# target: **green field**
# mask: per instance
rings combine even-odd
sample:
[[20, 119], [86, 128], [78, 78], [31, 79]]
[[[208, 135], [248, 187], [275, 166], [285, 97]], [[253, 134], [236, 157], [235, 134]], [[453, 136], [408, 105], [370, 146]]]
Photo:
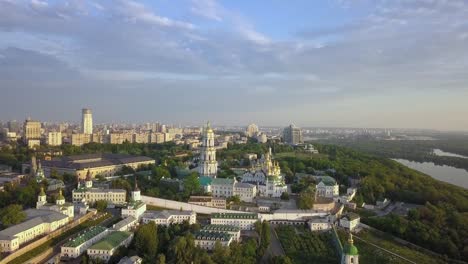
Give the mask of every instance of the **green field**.
[[302, 263], [306, 264], [315, 263], [332, 263], [334, 264], [339, 262], [335, 248], [332, 242], [331, 234], [329, 232], [317, 233], [311, 233], [308, 229], [289, 226], [281, 226], [275, 229], [279, 239], [287, 256], [290, 257], [293, 263]]

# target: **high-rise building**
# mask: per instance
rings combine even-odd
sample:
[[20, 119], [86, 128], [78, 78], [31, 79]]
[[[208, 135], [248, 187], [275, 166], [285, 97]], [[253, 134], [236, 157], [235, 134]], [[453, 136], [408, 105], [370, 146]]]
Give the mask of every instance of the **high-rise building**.
[[200, 152], [200, 157], [198, 170], [200, 176], [206, 176], [216, 178], [217, 172], [216, 150], [214, 144], [214, 133], [211, 127], [209, 121], [203, 132], [202, 146]]
[[60, 132], [49, 132], [48, 135], [47, 141], [48, 145], [53, 146], [58, 146], [62, 145], [62, 133]]
[[290, 144], [295, 145], [299, 144], [303, 142], [302, 134], [302, 130], [298, 127], [296, 127], [296, 126], [292, 124], [290, 125], [284, 129], [283, 134], [283, 138], [284, 142]]
[[90, 109], [82, 109], [82, 125], [81, 123], [82, 133], [85, 134], [92, 134], [93, 132], [93, 128], [92, 113]]
[[19, 133], [20, 129], [20, 125], [16, 120], [12, 120], [7, 123], [9, 132], [12, 132]]
[[247, 126], [246, 131], [246, 135], [249, 137], [253, 137], [257, 135], [259, 131], [259, 129], [257, 125], [255, 124], [251, 124]]
[[29, 145], [29, 141], [39, 142], [41, 138], [41, 123], [38, 121], [34, 121], [29, 118], [24, 122], [24, 142]]

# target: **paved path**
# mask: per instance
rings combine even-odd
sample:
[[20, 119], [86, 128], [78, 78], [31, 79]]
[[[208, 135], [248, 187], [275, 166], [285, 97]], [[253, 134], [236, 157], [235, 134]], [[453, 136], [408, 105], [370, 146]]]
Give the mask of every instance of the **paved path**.
[[276, 232], [273, 225], [270, 225], [270, 235], [271, 239], [270, 240], [270, 244], [266, 252], [261, 261], [261, 263], [270, 263], [268, 262], [272, 257], [279, 256], [284, 256], [285, 254]]

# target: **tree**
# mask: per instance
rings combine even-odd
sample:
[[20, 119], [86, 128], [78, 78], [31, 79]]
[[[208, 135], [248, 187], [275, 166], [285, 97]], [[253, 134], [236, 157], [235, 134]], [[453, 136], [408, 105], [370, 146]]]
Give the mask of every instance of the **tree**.
[[196, 193], [200, 191], [200, 183], [198, 179], [198, 174], [195, 172], [191, 172], [184, 180], [184, 188], [185, 192], [189, 195]]
[[311, 185], [304, 190], [299, 193], [298, 203], [298, 207], [301, 209], [312, 209], [314, 204], [315, 198], [315, 187]]
[[230, 253], [228, 248], [224, 247], [219, 241], [216, 241], [213, 249], [213, 253], [212, 255], [213, 259], [215, 259], [217, 263], [221, 264], [230, 262], [230, 256], [229, 258]]
[[157, 264], [165, 264], [166, 262], [166, 258], [164, 254], [159, 254], [157, 257]]
[[153, 221], [149, 223], [141, 226], [136, 233], [135, 238], [135, 246], [139, 255], [146, 261], [150, 263], [155, 261], [158, 251], [158, 247], [157, 226]]
[[282, 199], [280, 200], [289, 200], [290, 199], [289, 194], [288, 192], [284, 192], [282, 193], [280, 198]]
[[4, 227], [5, 226], [6, 227], [17, 224], [24, 221], [26, 218], [26, 214], [23, 210], [23, 209], [22, 205], [16, 204], [12, 204], [4, 208], [0, 211], [0, 219]]
[[97, 210], [99, 211], [97, 212], [105, 212], [106, 208], [107, 210], [108, 202], [105, 200], [98, 200], [95, 205]]

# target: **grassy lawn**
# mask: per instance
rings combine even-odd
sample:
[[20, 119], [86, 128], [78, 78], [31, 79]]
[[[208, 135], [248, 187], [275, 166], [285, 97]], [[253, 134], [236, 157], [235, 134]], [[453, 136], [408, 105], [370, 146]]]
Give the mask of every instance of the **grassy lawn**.
[[[393, 241], [391, 237], [386, 237], [368, 230], [362, 230], [357, 236], [371, 243], [375, 244], [392, 252], [402, 256], [417, 263], [433, 264], [446, 263], [442, 260], [410, 248]], [[354, 243], [359, 251], [360, 263], [392, 264], [403, 263], [401, 264], [408, 263], [402, 259], [392, 255], [373, 246], [360, 240], [355, 238]], [[337, 230], [343, 245], [347, 242], [347, 234], [341, 230]]]
[[110, 218], [112, 216], [109, 214], [107, 214], [95, 220], [89, 220], [75, 227], [48, 241], [28, 252], [12, 260], [7, 264], [21, 264], [25, 263], [30, 259], [35, 257], [39, 255], [48, 249], [56, 245], [65, 239], [89, 227], [98, 225], [102, 222]]
[[335, 249], [333, 245], [331, 235], [329, 232], [321, 233], [313, 233], [304, 228], [298, 228], [291, 226], [281, 226], [275, 229], [279, 239], [287, 256], [288, 256], [292, 259], [293, 263], [305, 264], [316, 263], [332, 263], [334, 264], [339, 262]]

